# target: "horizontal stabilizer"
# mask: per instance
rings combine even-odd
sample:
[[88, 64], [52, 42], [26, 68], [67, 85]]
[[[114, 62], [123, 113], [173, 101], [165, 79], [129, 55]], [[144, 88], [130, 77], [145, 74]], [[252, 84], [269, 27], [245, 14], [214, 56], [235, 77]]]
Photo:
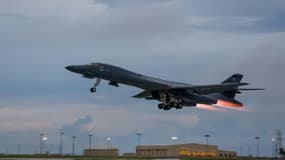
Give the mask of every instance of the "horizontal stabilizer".
[[236, 90], [239, 91], [245, 91], [258, 90], [266, 90], [263, 88], [240, 88]]
[[171, 90], [191, 90], [197, 92], [195, 93], [206, 94], [216, 92], [220, 92], [231, 91], [236, 89], [240, 86], [247, 85], [250, 83], [237, 82], [233, 82], [231, 83], [214, 84], [212, 85], [202, 85], [190, 86], [172, 87]]

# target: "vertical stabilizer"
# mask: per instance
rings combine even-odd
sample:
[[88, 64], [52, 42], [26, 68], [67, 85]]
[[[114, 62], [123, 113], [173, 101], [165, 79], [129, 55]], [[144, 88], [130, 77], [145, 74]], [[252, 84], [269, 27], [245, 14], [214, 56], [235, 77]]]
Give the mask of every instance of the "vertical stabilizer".
[[241, 74], [234, 74], [228, 78], [224, 81], [221, 83], [226, 83], [237, 82], [241, 82], [241, 81], [243, 77], [243, 75]]
[[[228, 78], [221, 83], [228, 83], [237, 82], [241, 82], [241, 81], [243, 77], [243, 75], [241, 74], [234, 74]], [[231, 90], [233, 91], [226, 91], [221, 93], [222, 95], [228, 98], [234, 98], [236, 93], [236, 90]]]

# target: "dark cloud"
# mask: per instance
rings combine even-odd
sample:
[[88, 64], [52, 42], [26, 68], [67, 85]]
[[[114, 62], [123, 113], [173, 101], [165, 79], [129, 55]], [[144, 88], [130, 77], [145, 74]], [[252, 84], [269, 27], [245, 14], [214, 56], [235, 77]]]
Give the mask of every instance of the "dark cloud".
[[[65, 143], [66, 143], [70, 144], [72, 137], [75, 136], [77, 148], [76, 150], [80, 153], [82, 148], [86, 148], [86, 147], [88, 143], [88, 138], [87, 140], [88, 135], [94, 133], [94, 131], [95, 127], [88, 130], [87, 131], [84, 127], [93, 122], [93, 119], [91, 115], [86, 115], [85, 117], [81, 118], [79, 118], [71, 124], [67, 125], [63, 125], [60, 129], [60, 131], [64, 132]], [[65, 145], [68, 149], [72, 149], [69, 147], [72, 145]], [[94, 137], [93, 138], [94, 140]], [[81, 150], [78, 150], [79, 149]]]
[[251, 34], [261, 33], [268, 32], [280, 32], [284, 31], [285, 26], [285, 22], [284, 24], [283, 21], [280, 21], [281, 17], [284, 17], [284, 14], [276, 17], [269, 17], [257, 18], [251, 17], [253, 18], [247, 17], [229, 17], [216, 20], [214, 19], [207, 22], [203, 22], [198, 24], [191, 24], [188, 26], [194, 29], [205, 30], [215, 30], [220, 31], [235, 32]]
[[[65, 125], [61, 127], [63, 128], [59, 129], [67, 134], [65, 135], [72, 137], [74, 135], [82, 134], [83, 130], [82, 128], [86, 125], [87, 125], [92, 122], [92, 116], [90, 115], [86, 115], [85, 117], [77, 119], [77, 120], [70, 125]], [[88, 133], [87, 134], [91, 132], [91, 131], [89, 132], [84, 132], [85, 134]]]

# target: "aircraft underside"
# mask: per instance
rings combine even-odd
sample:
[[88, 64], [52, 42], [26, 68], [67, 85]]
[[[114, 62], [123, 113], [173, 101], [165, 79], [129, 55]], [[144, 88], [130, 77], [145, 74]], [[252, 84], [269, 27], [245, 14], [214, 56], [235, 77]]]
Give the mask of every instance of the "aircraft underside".
[[[183, 101], [183, 100], [176, 97], [175, 97], [173, 93], [161, 92], [156, 91], [158, 92], [153, 92], [151, 93], [151, 97], [146, 97], [146, 99], [154, 99], [159, 101], [162, 102], [157, 105], [158, 109], [169, 110], [173, 108], [178, 109], [182, 109], [184, 105], [185, 106], [191, 106], [193, 107], [197, 104], [195, 103], [187, 103]], [[90, 92], [95, 93], [96, 91], [96, 87], [100, 84], [101, 78], [97, 78], [92, 88], [90, 88]], [[118, 87], [118, 83], [109, 81], [109, 85], [110, 85]]]
[[[173, 108], [176, 109], [181, 109], [185, 106], [191, 107], [195, 107], [197, 103], [197, 99], [191, 99], [188, 97], [181, 97], [175, 93], [163, 92], [156, 91], [151, 93], [152, 98], [153, 99], [155, 99], [163, 103], [159, 103], [157, 107], [159, 108], [157, 109], [169, 110]], [[202, 101], [199, 103], [203, 103], [208, 104], [207, 102], [202, 102]], [[151, 98], [147, 98], [150, 99], [152, 99]]]
[[[186, 106], [189, 107], [196, 107], [197, 104], [201, 104], [210, 105], [215, 104], [217, 103], [217, 99], [213, 97], [205, 95], [203, 95], [191, 92], [183, 91], [178, 91], [180, 92], [174, 91], [152, 91], [149, 96], [145, 97], [145, 99], [152, 100], [157, 100], [161, 102], [157, 106], [158, 109], [164, 110], [177, 109], [181, 109]], [[95, 93], [96, 91], [96, 87], [100, 84], [101, 78], [97, 78], [92, 88], [90, 88], [90, 92]], [[117, 87], [119, 86], [117, 82], [110, 81], [109, 84], [110, 85]]]

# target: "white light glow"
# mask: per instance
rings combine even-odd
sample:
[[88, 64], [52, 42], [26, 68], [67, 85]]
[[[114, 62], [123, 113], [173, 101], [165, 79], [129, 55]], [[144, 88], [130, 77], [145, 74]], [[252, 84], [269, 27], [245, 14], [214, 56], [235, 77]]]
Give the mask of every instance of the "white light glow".
[[178, 137], [172, 136], [174, 137], [171, 137], [172, 140], [178, 140]]

